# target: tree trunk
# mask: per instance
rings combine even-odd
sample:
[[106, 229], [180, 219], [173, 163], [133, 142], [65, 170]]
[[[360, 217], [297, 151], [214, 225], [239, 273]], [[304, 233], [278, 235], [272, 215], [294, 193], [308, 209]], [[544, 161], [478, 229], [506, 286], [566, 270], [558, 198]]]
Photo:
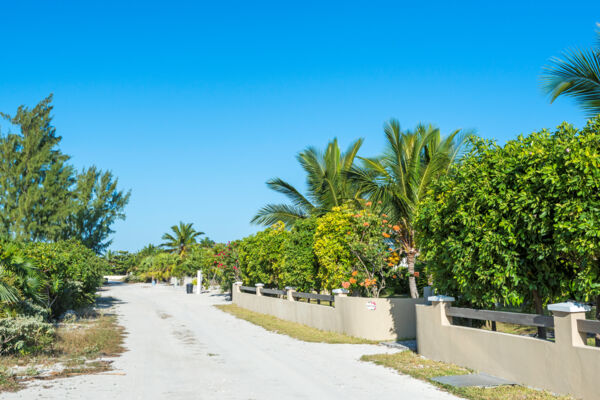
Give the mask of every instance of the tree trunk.
[[[596, 319], [600, 320], [600, 296], [599, 294], [596, 298]], [[600, 347], [600, 334], [596, 334], [595, 337], [595, 345], [596, 347]]]
[[415, 265], [416, 255], [417, 251], [415, 249], [411, 249], [407, 254], [407, 261], [409, 276], [409, 286], [411, 298], [418, 298], [419, 295], [414, 274], [415, 270]]
[[[533, 297], [535, 308], [535, 312], [538, 314], [542, 315], [543, 313], [543, 304], [542, 300], [537, 291], [538, 290], [533, 290], [532, 295], [533, 293]], [[542, 327], [538, 327], [538, 337], [542, 339], [546, 339], [547, 337], [546, 332], [546, 328]]]

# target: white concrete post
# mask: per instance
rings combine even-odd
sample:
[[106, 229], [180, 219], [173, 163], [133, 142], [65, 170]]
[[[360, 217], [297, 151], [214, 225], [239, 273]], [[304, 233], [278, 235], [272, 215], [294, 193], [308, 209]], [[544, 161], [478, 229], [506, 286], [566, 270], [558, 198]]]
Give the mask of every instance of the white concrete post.
[[241, 291], [240, 289], [243, 283], [244, 282], [238, 281], [233, 283], [233, 290], [231, 291], [235, 291], [237, 293], [241, 293]]
[[295, 301], [293, 294], [296, 290], [295, 291], [295, 287], [287, 286], [286, 285], [285, 289], [287, 292], [287, 299], [290, 301]]
[[262, 296], [261, 290], [264, 286], [265, 285], [261, 283], [257, 283], [256, 285], [255, 283], [256, 291], [256, 295], [258, 296]]
[[197, 294], [201, 294], [202, 292], [202, 283], [203, 277], [202, 272], [203, 271], [199, 270], [197, 272]]
[[331, 292], [337, 297], [347, 297], [347, 294], [350, 292], [346, 289], [341, 288], [339, 289], [335, 289]]
[[436, 313], [438, 318], [440, 319], [441, 325], [451, 325], [452, 318], [447, 316], [446, 309], [455, 299], [454, 297], [441, 295], [437, 295], [435, 296], [429, 296], [427, 299], [432, 305]]
[[590, 306], [574, 302], [567, 302], [563, 303], [551, 304], [547, 307], [552, 313], [554, 318], [555, 342], [557, 345], [569, 347], [578, 346], [585, 346], [587, 341], [587, 333], [579, 332], [577, 324], [577, 319], [585, 319], [585, 313], [591, 309]]

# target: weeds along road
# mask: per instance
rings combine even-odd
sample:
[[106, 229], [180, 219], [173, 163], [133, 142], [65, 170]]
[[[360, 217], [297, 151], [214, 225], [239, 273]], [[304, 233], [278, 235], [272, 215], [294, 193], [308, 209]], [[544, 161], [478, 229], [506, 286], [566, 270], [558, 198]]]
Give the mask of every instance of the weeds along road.
[[120, 323], [128, 333], [125, 342], [126, 352], [113, 363], [114, 370], [101, 374], [35, 382], [26, 389], [16, 393], [2, 393], [1, 399], [85, 399], [89, 400], [140, 399], [246, 399], [373, 399], [454, 399], [456, 398], [425, 383], [383, 367], [358, 360], [362, 355], [389, 352], [384, 346], [308, 343], [266, 331], [262, 328], [216, 309], [213, 305], [225, 303], [224, 296], [215, 294], [186, 294], [184, 287], [115, 284], [101, 295], [114, 297]]

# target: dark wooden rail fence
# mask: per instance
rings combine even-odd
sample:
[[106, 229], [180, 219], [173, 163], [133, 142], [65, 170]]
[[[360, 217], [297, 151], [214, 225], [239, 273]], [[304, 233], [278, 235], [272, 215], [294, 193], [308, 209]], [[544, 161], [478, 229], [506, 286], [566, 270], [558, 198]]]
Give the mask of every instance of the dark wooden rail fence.
[[491, 321], [524, 325], [547, 328], [554, 328], [554, 321], [553, 317], [543, 315], [508, 312], [485, 310], [477, 310], [468, 308], [448, 307], [446, 311], [447, 316], [465, 318], [470, 319]]
[[286, 291], [277, 289], [263, 289], [265, 288], [261, 289], [261, 294], [274, 295], [286, 295], [287, 293]]
[[312, 299], [317, 300], [318, 304], [320, 304], [320, 301], [325, 301], [329, 302], [330, 307], [331, 306], [333, 301], [334, 301], [334, 297], [333, 295], [329, 295], [310, 293], [297, 292], [293, 292], [293, 297], [296, 298], [303, 298], [308, 300], [306, 301], [310, 301]]
[[600, 334], [600, 321], [590, 320], [579, 319], [578, 321], [577, 319], [577, 327], [579, 331], [579, 332], [593, 334]]
[[250, 292], [256, 293], [256, 287], [242, 286], [240, 286], [240, 289], [241, 291]]

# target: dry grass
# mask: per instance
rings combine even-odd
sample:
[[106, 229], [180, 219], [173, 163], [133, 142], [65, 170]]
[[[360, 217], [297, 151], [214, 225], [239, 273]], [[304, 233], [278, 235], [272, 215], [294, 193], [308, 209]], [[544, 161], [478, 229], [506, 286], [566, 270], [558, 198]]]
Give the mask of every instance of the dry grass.
[[269, 331], [287, 335], [297, 339], [309, 342], [314, 342], [336, 344], [374, 344], [380, 342], [353, 337], [338, 333], [321, 330], [304, 325], [280, 319], [269, 315], [257, 313], [237, 306], [232, 303], [227, 305], [216, 305], [216, 307], [223, 311], [260, 326]]
[[73, 329], [59, 328], [57, 332], [57, 338], [53, 350], [55, 356], [72, 358], [77, 357], [84, 357], [90, 359], [96, 358], [100, 356], [114, 356], [121, 353], [125, 350], [122, 346], [124, 333], [123, 328], [118, 325], [115, 316], [108, 316], [104, 315], [97, 318], [87, 320], [82, 323], [80, 321], [78, 329]]
[[[92, 374], [110, 370], [110, 362], [104, 360], [87, 362], [101, 357], [107, 357], [116, 356], [124, 351], [123, 345], [124, 331], [118, 324], [115, 316], [109, 315], [96, 315], [76, 322], [59, 326], [56, 331], [56, 338], [51, 348], [39, 354], [24, 356], [10, 356], [0, 357], [0, 391], [17, 391], [23, 387], [23, 382], [34, 379], [46, 380], [84, 374]], [[46, 366], [61, 363], [67, 368], [47, 376], [38, 376], [35, 366], [41, 365]], [[10, 369], [16, 366], [21, 367], [19, 373], [13, 374]]]
[[473, 372], [468, 369], [451, 364], [434, 361], [421, 357], [410, 351], [399, 352], [401, 353], [389, 354], [367, 355], [360, 359], [397, 370], [399, 372], [430, 383], [446, 391], [463, 398], [473, 400], [568, 400], [573, 398], [564, 396], [556, 396], [548, 392], [536, 390], [520, 386], [503, 386], [491, 388], [482, 388], [472, 387], [458, 388], [438, 383], [430, 380], [431, 378], [439, 376], [467, 374]]

